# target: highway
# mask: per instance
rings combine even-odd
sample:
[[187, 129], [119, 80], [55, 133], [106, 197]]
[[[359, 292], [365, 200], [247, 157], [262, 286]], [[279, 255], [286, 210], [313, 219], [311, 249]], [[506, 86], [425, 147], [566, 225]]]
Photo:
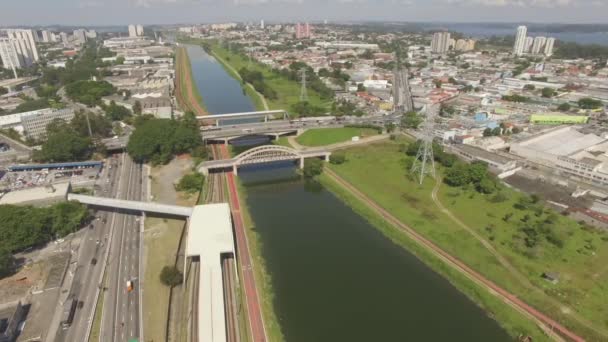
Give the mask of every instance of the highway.
[[382, 115], [359, 117], [348, 117], [339, 120], [330, 118], [317, 120], [276, 120], [265, 122], [245, 123], [222, 126], [210, 128], [201, 128], [201, 134], [204, 139], [219, 139], [235, 137], [246, 135], [277, 133], [296, 131], [300, 129], [320, 128], [343, 127], [349, 125], [361, 125], [366, 124], [383, 126], [387, 123], [399, 123], [400, 116], [393, 114], [389, 115]]
[[[103, 271], [103, 261], [108, 248], [108, 242], [112, 219], [115, 214], [103, 211], [97, 211], [95, 220], [83, 231], [84, 235], [78, 251], [77, 266], [70, 291], [70, 296], [74, 296], [81, 303], [76, 311], [73, 322], [69, 328], [65, 329], [58, 327], [54, 340], [58, 342], [69, 341], [84, 341], [88, 335], [93, 316], [97, 293], [100, 288], [100, 278]], [[98, 195], [115, 196], [119, 190], [117, 180], [119, 176], [118, 167], [120, 163], [119, 159], [112, 159], [109, 163], [113, 168], [105, 168], [98, 181], [99, 188], [95, 189]], [[58, 312], [62, 311], [62, 303], [58, 303]]]
[[[140, 313], [140, 285], [139, 278], [140, 264], [141, 216], [120, 213], [113, 216], [110, 251], [106, 272], [107, 280], [102, 314], [101, 331], [101, 341], [128, 341], [132, 339], [140, 339], [141, 332]], [[128, 155], [124, 155], [124, 161], [122, 165], [116, 198], [132, 200], [139, 200], [146, 199], [143, 195], [143, 187], [142, 166], [134, 162]], [[130, 292], [127, 287], [127, 281], [133, 281], [133, 288]]]

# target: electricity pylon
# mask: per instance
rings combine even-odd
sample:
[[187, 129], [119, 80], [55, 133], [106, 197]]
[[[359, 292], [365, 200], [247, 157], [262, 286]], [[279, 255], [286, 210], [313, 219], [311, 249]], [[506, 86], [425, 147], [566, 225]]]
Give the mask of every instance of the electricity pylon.
[[308, 101], [308, 97], [306, 83], [306, 68], [302, 68], [300, 69], [301, 79], [301, 85], [300, 100], [301, 102]]
[[411, 171], [418, 179], [420, 184], [422, 184], [426, 175], [430, 175], [435, 178], [435, 167], [433, 149], [434, 121], [438, 113], [439, 105], [429, 105], [426, 110], [426, 116], [423, 124], [422, 135], [420, 139], [421, 141], [416, 157], [413, 163]]

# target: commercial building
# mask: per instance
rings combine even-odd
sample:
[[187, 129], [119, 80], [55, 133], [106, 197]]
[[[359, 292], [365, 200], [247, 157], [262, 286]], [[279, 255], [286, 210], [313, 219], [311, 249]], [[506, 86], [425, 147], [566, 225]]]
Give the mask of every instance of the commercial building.
[[376, 51], [380, 50], [377, 44], [360, 43], [350, 42], [316, 42], [315, 45], [326, 49], [334, 49], [341, 50], [352, 49], [369, 50]]
[[530, 122], [536, 124], [554, 125], [569, 124], [583, 124], [587, 123], [589, 118], [586, 116], [564, 115], [548, 115], [539, 114], [535, 115], [531, 115]]
[[431, 52], [441, 54], [445, 53], [449, 50], [450, 42], [450, 33], [448, 32], [438, 32], [434, 33], [433, 38], [431, 44]]
[[71, 121], [74, 116], [74, 110], [70, 108], [64, 108], [66, 109], [54, 110], [43, 112], [35, 113], [21, 117], [24, 135], [29, 138], [38, 140], [46, 136], [48, 124], [57, 119], [63, 120], [67, 122]]
[[517, 29], [515, 41], [513, 49], [513, 54], [517, 56], [519, 56], [523, 55], [525, 48], [526, 43], [527, 27], [525, 26], [519, 26]]
[[567, 126], [544, 132], [523, 141], [511, 144], [510, 152], [536, 163], [553, 168], [572, 178], [583, 181], [603, 186], [608, 186], [608, 140], [592, 133], [584, 133], [575, 127]]
[[48, 184], [49, 185], [8, 192], [0, 195], [0, 205], [22, 205], [45, 206], [56, 203], [65, 201], [72, 185], [68, 182], [64, 183]]

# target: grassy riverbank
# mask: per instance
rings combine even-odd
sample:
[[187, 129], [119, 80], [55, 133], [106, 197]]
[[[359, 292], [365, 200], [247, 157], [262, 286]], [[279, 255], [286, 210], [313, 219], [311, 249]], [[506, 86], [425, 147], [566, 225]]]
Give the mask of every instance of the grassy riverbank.
[[366, 137], [379, 134], [376, 129], [366, 128], [342, 127], [344, 128], [333, 128], [311, 129], [308, 130], [296, 138], [296, 141], [303, 146], [315, 147], [350, 141], [353, 136]]
[[254, 265], [255, 281], [258, 287], [262, 309], [263, 318], [268, 340], [275, 342], [284, 341], [284, 337], [274, 308], [274, 292], [271, 279], [266, 267], [266, 263], [262, 253], [263, 247], [261, 239], [255, 228], [255, 224], [252, 219], [247, 206], [247, 192], [241, 181], [236, 177], [242, 214], [249, 245], [249, 249]]
[[[300, 89], [301, 87], [299, 83], [288, 79], [282, 75], [274, 72], [267, 66], [252, 60], [250, 64], [248, 57], [234, 53], [224, 48], [219, 43], [210, 43], [212, 53], [223, 65], [230, 74], [237, 79], [241, 80], [238, 71], [242, 68], [246, 68], [251, 71], [258, 71], [262, 73], [265, 83], [277, 93], [277, 99], [267, 99], [269, 109], [279, 109], [290, 110], [293, 105], [299, 102]], [[322, 100], [318, 93], [308, 88], [309, 103], [314, 106], [324, 107], [329, 109], [331, 101], [326, 101]], [[250, 96], [254, 100], [257, 96]], [[256, 91], [250, 88], [250, 91]]]
[[[562, 248], [544, 242], [534, 251], [540, 254], [532, 255], [521, 250], [518, 237], [521, 233], [519, 223], [540, 213], [512, 208], [521, 195], [512, 189], [504, 189], [505, 200], [494, 203], [491, 196], [482, 195], [471, 189], [452, 188], [442, 185], [439, 189], [438, 198], [441, 203], [487, 242], [518, 271], [514, 273], [504, 267], [500, 260], [469, 231], [460, 226], [445, 212], [441, 210], [431, 197], [434, 181], [429, 179], [421, 186], [407, 177], [405, 167], [405, 156], [399, 145], [406, 142], [385, 142], [346, 150], [347, 163], [329, 166], [338, 174], [396, 217], [474, 269], [551, 317], [591, 340], [603, 340], [602, 331], [606, 326], [605, 298], [608, 269], [604, 266], [608, 260], [608, 243], [605, 235], [588, 229], [563, 216], [552, 217], [560, 228], [569, 232]], [[493, 305], [491, 300], [498, 301], [461, 276], [460, 280], [447, 272], [448, 279], [488, 310], [512, 333], [523, 332], [536, 334], [523, 317], [513, 317], [511, 308], [504, 305]], [[394, 228], [382, 228], [379, 222], [361, 209], [359, 204], [338, 191], [340, 187], [333, 184], [324, 176], [320, 179], [333, 191], [393, 239], [402, 234]], [[558, 271], [561, 276], [558, 284], [549, 283], [540, 277], [541, 273]], [[438, 270], [437, 262], [420, 253], [421, 258]], [[552, 213], [546, 208], [540, 215], [547, 218]], [[502, 220], [508, 212], [513, 214], [509, 222]]]
[[186, 47], [178, 47], [176, 54], [176, 67], [177, 83], [176, 96], [180, 107], [184, 110], [191, 111], [199, 115], [203, 115], [207, 112], [202, 98], [194, 80], [190, 58], [189, 58]]

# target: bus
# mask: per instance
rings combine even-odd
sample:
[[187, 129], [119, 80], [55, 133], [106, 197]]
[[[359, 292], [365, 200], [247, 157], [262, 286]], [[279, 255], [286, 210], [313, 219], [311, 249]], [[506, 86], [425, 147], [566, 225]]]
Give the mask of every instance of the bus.
[[77, 299], [73, 297], [69, 298], [64, 304], [63, 312], [62, 314], [61, 325], [63, 329], [67, 329], [72, 323], [75, 315], [75, 311], [78, 303]]

